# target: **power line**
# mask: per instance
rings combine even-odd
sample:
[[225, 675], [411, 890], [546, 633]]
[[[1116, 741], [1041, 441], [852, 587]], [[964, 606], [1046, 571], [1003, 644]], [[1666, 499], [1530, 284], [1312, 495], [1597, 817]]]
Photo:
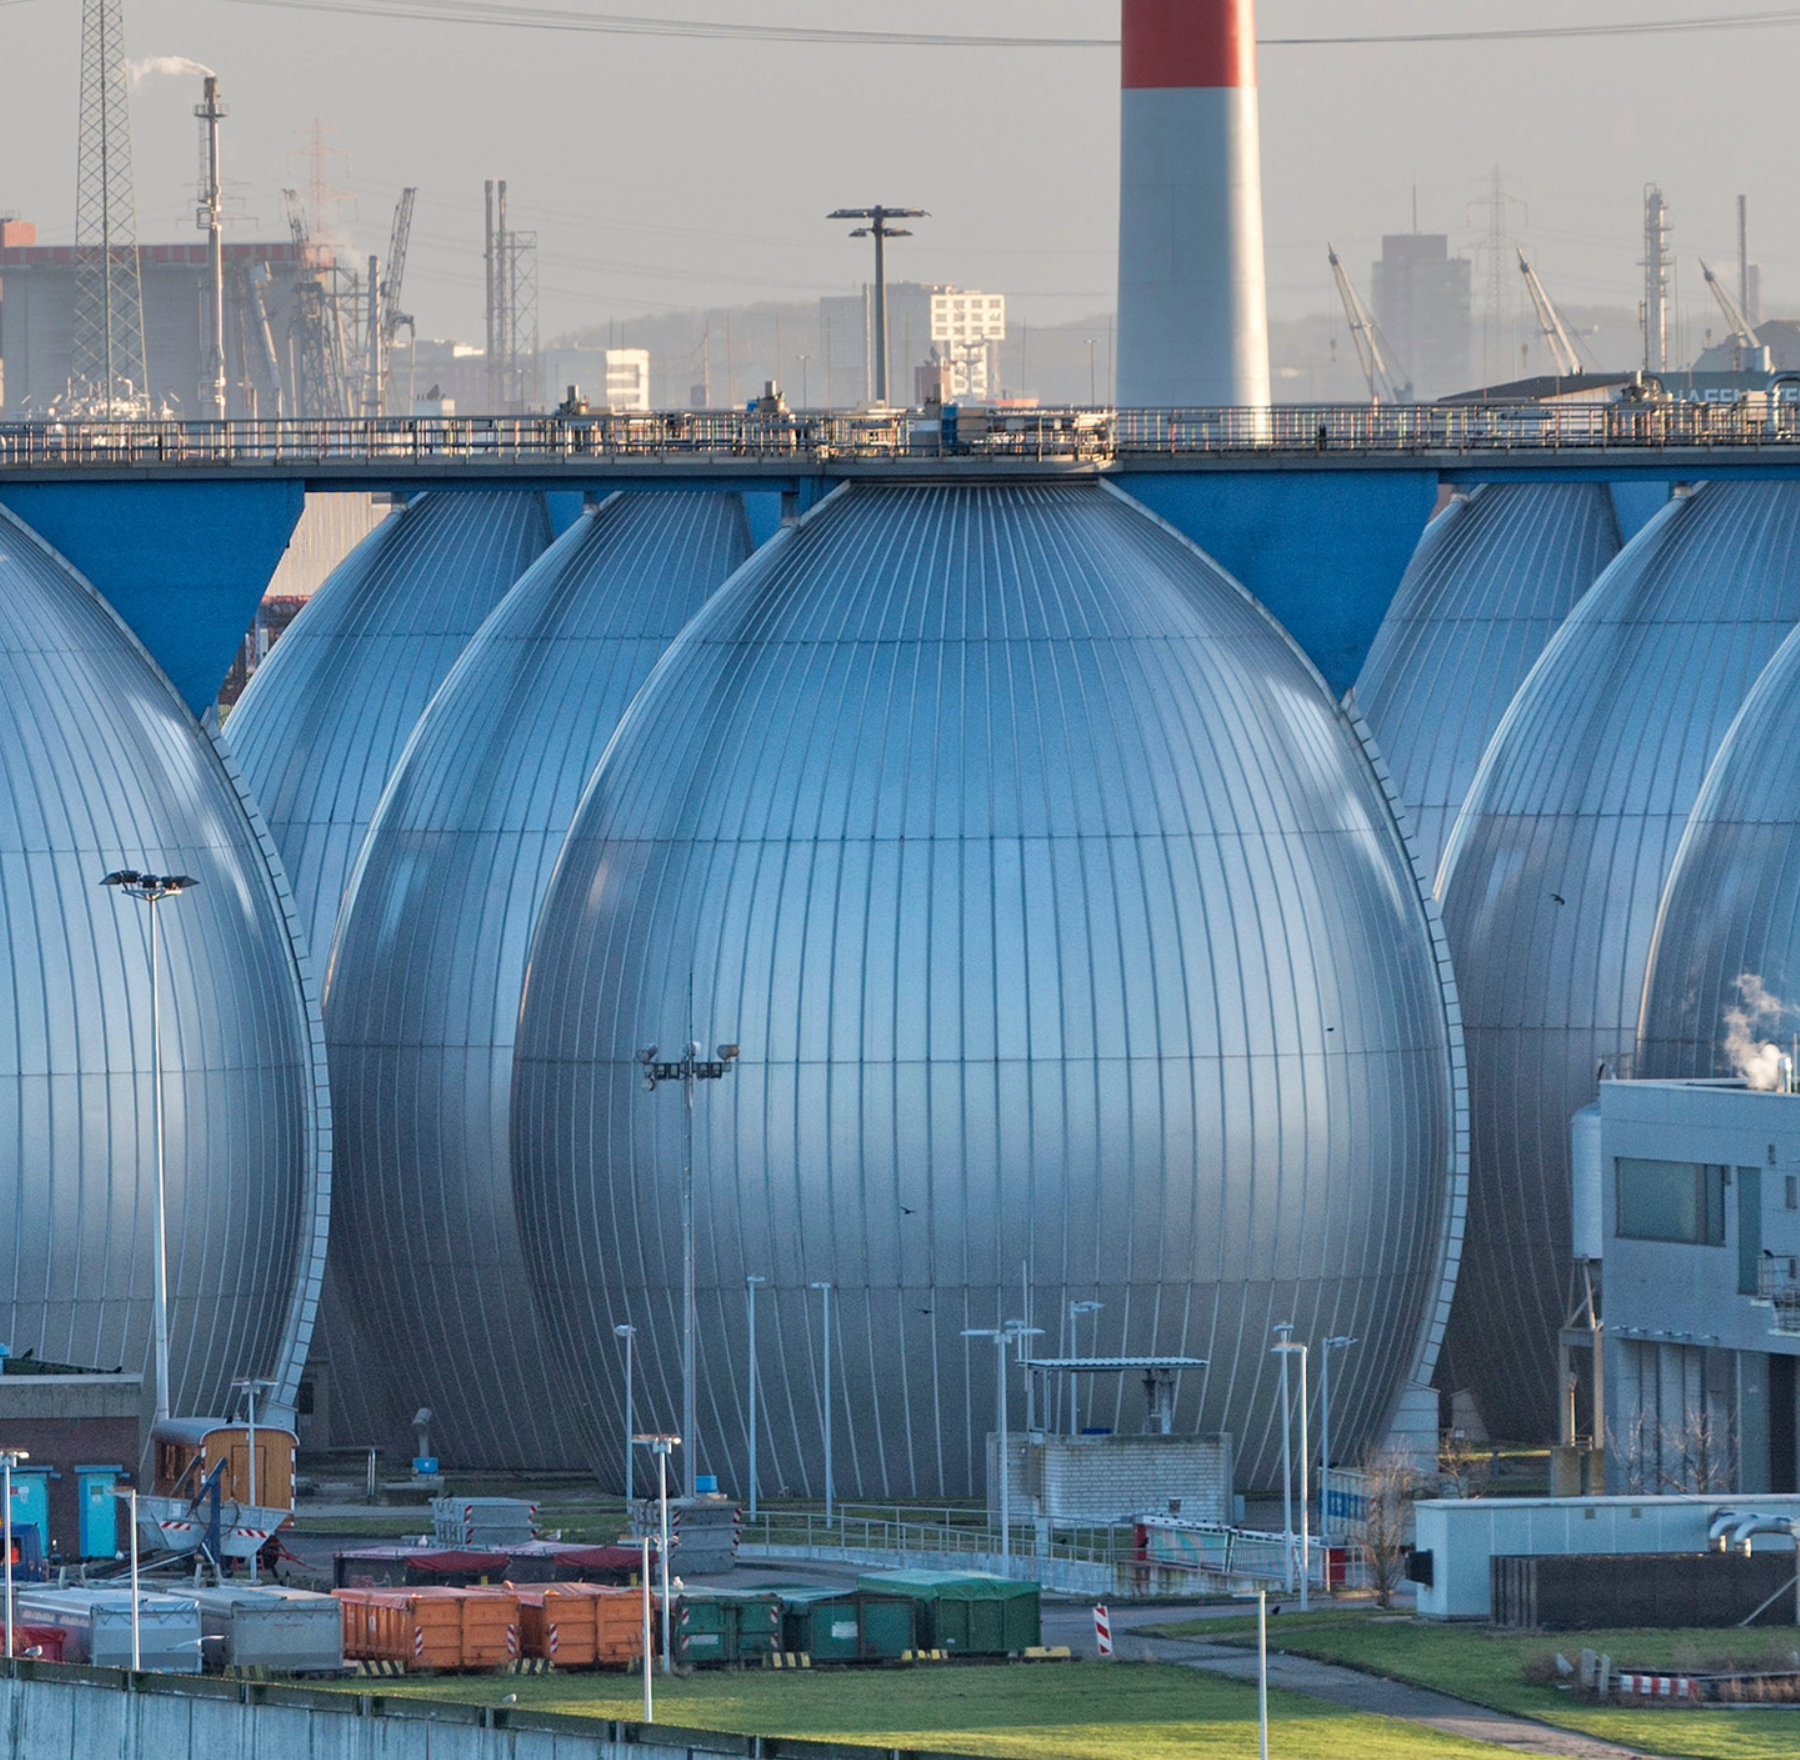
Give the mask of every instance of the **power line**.
[[[804, 27], [586, 12], [567, 8], [505, 3], [501, 0], [231, 0], [236, 4], [347, 15], [565, 32], [726, 41], [873, 47], [1110, 50], [1118, 48], [1116, 37], [1056, 37]], [[1612, 38], [1782, 28], [1800, 25], [1800, 7], [1781, 10], [1588, 24], [1263, 37], [1258, 46], [1272, 48], [1421, 45]], [[21, 0], [0, 0], [0, 5], [25, 3]]]

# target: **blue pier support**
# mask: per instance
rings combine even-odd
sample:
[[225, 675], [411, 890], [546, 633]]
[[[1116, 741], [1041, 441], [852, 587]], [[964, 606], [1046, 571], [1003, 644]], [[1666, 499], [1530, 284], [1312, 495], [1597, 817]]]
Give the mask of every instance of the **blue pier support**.
[[1437, 471], [1217, 471], [1204, 474], [1127, 469], [1112, 480], [1209, 554], [1277, 617], [1340, 696], [1353, 684], [1439, 497]]
[[73, 564], [115, 608], [159, 663], [196, 716], [212, 704], [299, 519], [306, 495], [302, 481], [288, 479], [256, 482], [88, 482], [10, 485], [0, 490], [0, 501]]

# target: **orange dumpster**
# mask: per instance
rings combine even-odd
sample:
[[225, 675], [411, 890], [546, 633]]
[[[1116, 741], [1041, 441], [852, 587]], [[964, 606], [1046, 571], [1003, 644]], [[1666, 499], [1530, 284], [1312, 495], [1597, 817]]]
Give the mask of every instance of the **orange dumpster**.
[[403, 1662], [411, 1670], [452, 1672], [491, 1670], [501, 1667], [519, 1655], [519, 1606], [517, 1596], [503, 1589], [420, 1588], [342, 1589], [332, 1591], [344, 1608], [345, 1659]]
[[561, 1668], [603, 1666], [623, 1668], [642, 1655], [642, 1591], [576, 1583], [510, 1586], [520, 1601], [520, 1642], [524, 1655], [545, 1658]]
[[459, 1666], [465, 1671], [486, 1671], [502, 1668], [520, 1655], [520, 1606], [518, 1594], [509, 1588], [497, 1587], [440, 1588], [422, 1587], [409, 1592], [419, 1602], [433, 1602], [454, 1607], [460, 1620], [461, 1657]]

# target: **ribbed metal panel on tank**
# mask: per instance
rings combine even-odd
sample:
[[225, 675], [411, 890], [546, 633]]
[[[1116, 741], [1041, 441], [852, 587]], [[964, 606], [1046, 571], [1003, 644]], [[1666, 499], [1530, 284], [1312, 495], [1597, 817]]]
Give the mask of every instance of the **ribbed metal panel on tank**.
[[1557, 1423], [1554, 1344], [1570, 1298], [1569, 1118], [1594, 1098], [1597, 1064], [1631, 1057], [1658, 902], [1691, 806], [1729, 724], [1763, 667], [1800, 617], [1800, 485], [1710, 484], [1671, 504], [1633, 540], [1562, 626], [1508, 712], [1485, 757], [1446, 852], [1441, 893], [1464, 1006], [1474, 1122], [1468, 1242], [1451, 1335], [1458, 1370], [1472, 1385], [1490, 1429], [1511, 1438], [1543, 1437]]
[[1487, 744], [1532, 665], [1573, 607], [1617, 554], [1621, 541], [1609, 490], [1602, 484], [1530, 485], [1496, 484], [1455, 500], [1427, 528], [1355, 685], [1358, 705], [1377, 737], [1410, 814], [1418, 854], [1432, 875]]
[[329, 1190], [329, 1134], [316, 1002], [309, 1009], [297, 949], [298, 926], [278, 866], [220, 754], [124, 624], [66, 563], [0, 509], [0, 1024], [0, 1341], [51, 1361], [142, 1370], [151, 1383], [155, 1158], [152, 1016], [147, 907], [97, 883], [122, 866], [191, 875], [201, 882], [159, 909], [169, 1239], [171, 1406], [176, 1413], [223, 1410], [233, 1377], [272, 1377], [275, 1404], [292, 1410], [317, 1300]]
[[593, 1458], [576, 1440], [578, 1409], [547, 1365], [513, 1216], [509, 1129], [512, 1056], [531, 928], [582, 791], [627, 705], [677, 633], [752, 548], [740, 496], [655, 494], [616, 497], [586, 514], [530, 569], [485, 623], [427, 710], [382, 802], [344, 904], [328, 1007], [339, 1133], [340, 1254], [369, 1336], [386, 1340], [381, 1360], [405, 1411], [431, 1406], [437, 1452], [459, 1467], [571, 1467]]
[[333, 572], [256, 672], [228, 721], [228, 737], [276, 839], [303, 911], [311, 951], [323, 975], [342, 893], [383, 789], [420, 715], [482, 621], [551, 541], [550, 523], [542, 496], [530, 493], [446, 491], [422, 497], [389, 517]]
[[[1800, 635], [1790, 635], [1756, 683], [1709, 771], [1686, 827], [1663, 897], [1644, 992], [1637, 1073], [1644, 1076], [1750, 1076], [1760, 1086], [1775, 1085], [1774, 1058], [1791, 1050], [1800, 998], [1800, 749]], [[1743, 1017], [1735, 1035], [1727, 1013]]]
[[[1030, 1310], [1051, 1352], [1070, 1299], [1104, 1300], [1081, 1350], [1209, 1356], [1179, 1387], [1178, 1429], [1232, 1432], [1250, 1485], [1278, 1472], [1269, 1327], [1291, 1317], [1303, 1338], [1348, 1331], [1363, 1341], [1334, 1366], [1333, 1433], [1349, 1457], [1385, 1422], [1441, 1283], [1456, 1104], [1450, 1028], [1425, 916], [1386, 798], [1320, 680], [1281, 632], [1215, 565], [1124, 498], [1093, 485], [844, 490], [755, 555], [677, 641], [629, 711], [581, 806], [539, 917], [515, 1062], [514, 1175], [528, 1260], [569, 1384], [595, 1390], [604, 1434], [618, 1435], [623, 1412], [616, 1324], [639, 1327], [639, 1427], [668, 1427], [679, 1414], [681, 1091], [643, 1091], [639, 1048], [739, 1042], [742, 1061], [696, 1100], [701, 1469], [744, 1483], [745, 1276], [769, 1279], [759, 1301], [765, 1489], [821, 1490], [820, 1279], [833, 1283], [838, 1488], [852, 1495], [965, 1495], [979, 1488], [994, 1399], [992, 1345], [959, 1334]], [[1083, 1392], [1084, 1421], [1139, 1428], [1144, 1395], [1124, 1377]]]

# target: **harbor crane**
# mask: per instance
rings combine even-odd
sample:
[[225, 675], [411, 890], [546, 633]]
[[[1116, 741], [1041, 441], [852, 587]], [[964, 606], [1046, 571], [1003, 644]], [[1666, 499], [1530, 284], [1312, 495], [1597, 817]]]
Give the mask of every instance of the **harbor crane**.
[[1758, 353], [1763, 347], [1759, 336], [1725, 285], [1702, 259], [1700, 265], [1705, 280], [1717, 301], [1729, 330], [1737, 358], [1736, 363], [1737, 370], [1744, 369], [1747, 356]]
[[1329, 260], [1373, 404], [1410, 402], [1412, 388], [1391, 362], [1378, 327], [1357, 293], [1333, 246], [1328, 243]]
[[1518, 251], [1519, 267], [1558, 377], [1578, 377], [1584, 371], [1572, 334], [1521, 247]]
[[[406, 186], [402, 191], [394, 213], [386, 262], [386, 274], [381, 285], [382, 384], [384, 391], [391, 367], [389, 353], [400, 328], [406, 327], [409, 338], [409, 377], [415, 370], [416, 348], [416, 327], [413, 316], [400, 305], [417, 188]], [[413, 406], [413, 386], [409, 383], [407, 411]]]

